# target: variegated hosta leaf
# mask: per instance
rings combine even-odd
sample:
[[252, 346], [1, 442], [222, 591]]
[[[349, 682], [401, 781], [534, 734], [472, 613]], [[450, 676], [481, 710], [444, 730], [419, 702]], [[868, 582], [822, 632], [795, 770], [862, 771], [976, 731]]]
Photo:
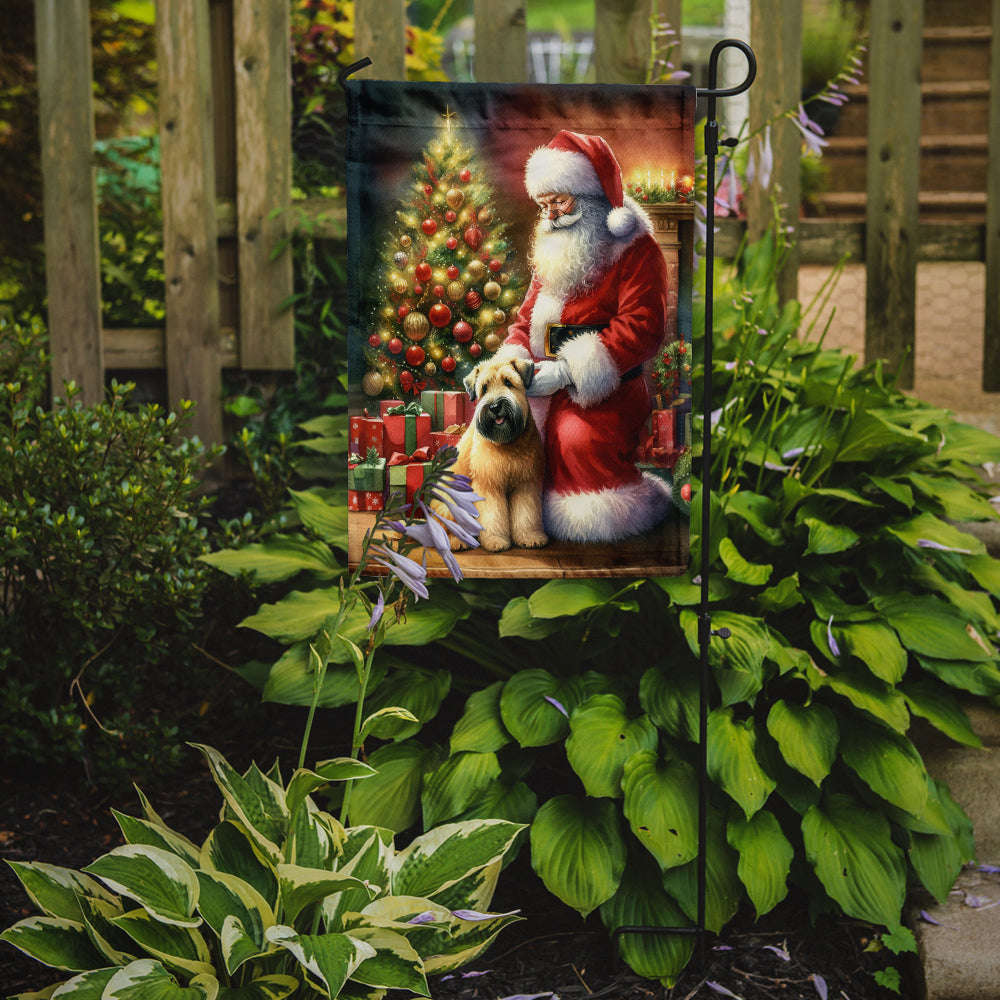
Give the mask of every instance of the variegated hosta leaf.
[[128, 844], [114, 849], [88, 866], [83, 870], [100, 878], [110, 889], [139, 903], [151, 916], [164, 923], [187, 927], [196, 927], [201, 921], [195, 913], [199, 891], [198, 880], [192, 867], [171, 851], [142, 844]]
[[199, 868], [211, 872], [217, 871], [234, 876], [251, 885], [273, 908], [277, 906], [278, 892], [277, 875], [272, 864], [264, 855], [243, 825], [232, 821], [224, 821], [215, 827], [202, 846]]
[[532, 866], [552, 893], [585, 916], [614, 894], [619, 885], [626, 861], [626, 846], [621, 834], [616, 804], [608, 800], [561, 795], [550, 799], [541, 806], [532, 825], [530, 834]]
[[228, 807], [239, 821], [245, 826], [268, 859], [276, 864], [281, 854], [279, 846], [286, 836], [289, 817], [283, 789], [253, 767], [246, 776], [239, 775], [217, 750], [204, 745], [194, 744], [206, 757], [216, 783]]
[[[727, 843], [725, 821], [721, 814], [713, 810], [709, 813], [707, 827], [706, 866], [705, 927], [717, 934], [733, 916], [744, 896], [744, 890], [737, 874], [737, 856]], [[662, 876], [663, 886], [692, 921], [697, 919], [698, 901], [698, 859], [667, 871]]]
[[144, 910], [138, 909], [114, 918], [112, 922], [123, 931], [148, 953], [159, 959], [169, 967], [181, 970], [188, 975], [208, 974], [214, 972], [207, 944], [199, 932], [193, 929], [159, 922], [153, 918]]
[[498, 882], [500, 873], [506, 860], [505, 856], [486, 866], [475, 871], [435, 894], [435, 901], [452, 910], [467, 908], [483, 911], [489, 910]]
[[503, 725], [500, 708], [500, 696], [504, 685], [502, 681], [498, 681], [471, 695], [466, 702], [464, 713], [455, 725], [451, 736], [450, 749], [452, 754], [462, 751], [495, 752], [510, 742], [511, 736]]
[[829, 773], [835, 759], [839, 736], [839, 731], [833, 712], [826, 706], [815, 701], [806, 706], [778, 699], [772, 706], [767, 719], [767, 731], [777, 741], [784, 759], [791, 767], [808, 777], [818, 786]]
[[331, 782], [372, 777], [377, 773], [373, 767], [353, 758], [336, 758], [319, 763], [313, 770], [303, 768], [296, 770], [289, 783], [285, 796], [288, 813], [294, 815], [306, 798], [318, 789]]
[[237, 987], [222, 987], [217, 1000], [284, 1000], [292, 995], [300, 986], [300, 981], [292, 976], [277, 974], [260, 977], [247, 984]]
[[750, 819], [736, 817], [729, 822], [727, 830], [728, 843], [740, 853], [737, 872], [759, 917], [768, 912], [788, 894], [787, 879], [795, 850], [785, 836], [774, 814], [762, 809]]
[[707, 767], [710, 778], [735, 800], [749, 817], [759, 810], [777, 784], [761, 767], [756, 757], [756, 735], [753, 718], [738, 722], [733, 717], [733, 707], [714, 709], [708, 719]]
[[22, 998], [29, 996], [37, 998], [50, 997], [54, 1000], [99, 1000], [103, 997], [105, 988], [121, 967], [116, 966], [88, 971], [74, 977], [58, 986], [54, 991], [51, 987], [43, 993], [27, 994], [18, 995]]
[[627, 716], [624, 701], [613, 694], [592, 695], [573, 711], [570, 722], [571, 733], [566, 742], [566, 753], [570, 765], [581, 780], [587, 794], [596, 797], [618, 798], [622, 795], [621, 787], [623, 767], [628, 758], [637, 751], [656, 749], [659, 731], [647, 715], [632, 719]]
[[905, 866], [901, 849], [893, 843], [889, 823], [881, 813], [865, 806], [847, 794], [831, 794], [821, 803], [810, 808], [803, 819], [802, 827], [806, 856], [826, 890], [848, 916], [883, 925], [892, 925], [899, 922], [905, 891]]
[[[613, 933], [618, 927], [688, 927], [692, 924], [675, 901], [663, 889], [655, 863], [637, 855], [629, 861], [617, 892], [600, 907], [600, 915], [607, 930]], [[625, 933], [619, 937], [620, 955], [637, 974], [672, 986], [692, 955], [695, 937], [690, 934]]]
[[375, 950], [376, 954], [365, 960], [351, 975], [352, 980], [369, 986], [390, 989], [404, 989], [421, 996], [430, 996], [421, 957], [403, 935], [389, 929], [362, 925], [349, 932], [352, 938], [366, 942]]
[[105, 988], [102, 1000], [218, 1000], [219, 984], [213, 975], [197, 976], [185, 987], [180, 986], [175, 977], [158, 962], [143, 958], [116, 972]]
[[123, 966], [140, 957], [140, 949], [136, 948], [135, 942], [117, 927], [113, 922], [115, 918], [122, 915], [124, 911], [119, 902], [110, 903], [105, 900], [87, 896], [81, 898], [84, 921], [94, 946], [105, 956], [105, 964]]
[[510, 848], [522, 826], [501, 820], [484, 820], [446, 824], [419, 836], [394, 858], [391, 885], [393, 894], [421, 896], [431, 898], [467, 876], [500, 860]]
[[495, 753], [489, 752], [462, 752], [449, 756], [437, 769], [426, 776], [421, 797], [424, 826], [429, 828], [454, 818], [477, 800], [500, 774], [501, 769]]
[[424, 969], [427, 974], [439, 974], [457, 969], [477, 959], [490, 945], [503, 928], [522, 919], [516, 911], [502, 914], [480, 914], [474, 919], [465, 919], [462, 915], [469, 911], [455, 910], [451, 913], [455, 919], [450, 932], [424, 960]]
[[280, 864], [278, 868], [282, 908], [285, 919], [294, 921], [304, 908], [333, 894], [349, 889], [360, 889], [369, 893], [369, 899], [376, 894], [358, 878], [335, 871], [325, 871], [293, 865]]
[[[242, 937], [249, 938], [256, 954], [266, 950], [265, 930], [276, 922], [272, 908], [252, 885], [226, 873], [198, 871], [200, 894], [198, 908], [207, 923], [221, 940], [227, 920], [238, 921], [240, 934], [234, 934], [234, 929], [230, 929], [229, 936], [231, 942]], [[246, 950], [242, 943], [239, 947], [240, 959], [236, 964], [230, 964], [231, 948], [226, 949], [227, 970], [231, 975], [248, 956], [244, 954]]]
[[676, 760], [661, 761], [653, 750], [635, 753], [625, 764], [622, 783], [624, 794], [624, 813], [636, 837], [657, 861], [662, 870], [686, 863], [698, 854], [698, 821], [697, 814], [698, 788], [696, 778], [689, 764]]
[[337, 996], [347, 980], [364, 961], [375, 956], [375, 949], [365, 942], [342, 933], [332, 933], [320, 935], [299, 935], [289, 926], [277, 925], [266, 932], [269, 941], [289, 951], [296, 959], [311, 979], [326, 989], [331, 997]]
[[361, 911], [371, 900], [371, 891], [385, 892], [389, 886], [392, 849], [391, 832], [372, 827], [353, 827], [347, 831], [337, 869], [341, 874], [353, 876], [366, 884], [367, 888], [347, 889], [324, 899], [322, 905], [324, 925], [327, 930], [343, 930], [342, 919], [344, 913]]
[[193, 867], [197, 866], [200, 849], [187, 838], [166, 827], [147, 820], [135, 818], [111, 809], [127, 842], [131, 844], [143, 844], [160, 848], [176, 855]]
[[329, 870], [336, 867], [336, 860], [341, 850], [345, 834], [342, 825], [332, 816], [317, 809], [311, 799], [307, 799], [304, 805], [294, 813], [289, 840], [285, 847], [286, 861], [303, 867]]
[[569, 716], [585, 695], [583, 683], [580, 677], [560, 679], [543, 669], [528, 669], [517, 673], [505, 683], [500, 699], [501, 718], [505, 728], [523, 747], [548, 745], [564, 738], [569, 730]]
[[83, 917], [79, 897], [86, 896], [103, 899], [114, 904], [116, 898], [95, 879], [78, 871], [48, 864], [35, 862], [9, 861], [9, 865], [36, 907], [46, 915], [78, 921]]
[[94, 947], [83, 924], [79, 922], [57, 917], [35, 916], [20, 921], [0, 933], [0, 940], [9, 943], [38, 961], [53, 968], [76, 972], [105, 966], [106, 961]]

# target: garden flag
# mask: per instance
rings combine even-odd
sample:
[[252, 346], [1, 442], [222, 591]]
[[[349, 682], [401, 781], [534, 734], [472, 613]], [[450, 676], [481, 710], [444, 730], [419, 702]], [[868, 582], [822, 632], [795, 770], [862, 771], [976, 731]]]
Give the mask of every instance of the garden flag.
[[[431, 457], [443, 446], [458, 447], [455, 470], [470, 476], [479, 500], [480, 546], [456, 553], [466, 576], [527, 577], [675, 575], [687, 571], [691, 452], [691, 292], [694, 233], [694, 88], [673, 86], [493, 85], [348, 80], [349, 369], [350, 394], [349, 495], [352, 564], [359, 561], [363, 537], [394, 490], [412, 503]], [[428, 553], [428, 573], [447, 573], [437, 552]]]

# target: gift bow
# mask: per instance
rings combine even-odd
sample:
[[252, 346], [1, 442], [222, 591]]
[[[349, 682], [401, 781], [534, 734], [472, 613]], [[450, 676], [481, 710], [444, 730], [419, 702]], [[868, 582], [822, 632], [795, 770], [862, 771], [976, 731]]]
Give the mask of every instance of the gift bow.
[[350, 454], [348, 458], [349, 465], [376, 465], [381, 459], [375, 446], [370, 446], [367, 451], [367, 455], [363, 459], [360, 454], [354, 453]]
[[420, 462], [426, 462], [430, 460], [429, 447], [425, 446], [415, 450], [410, 456], [399, 452], [394, 452], [386, 464], [392, 466]]
[[[416, 379], [412, 373], [408, 371], [403, 371], [399, 378], [401, 386], [405, 391], [415, 394], [423, 391], [426, 387], [426, 381]], [[391, 410], [386, 412], [393, 412]]]
[[386, 409], [386, 415], [419, 416], [426, 412], [419, 402], [414, 401]]

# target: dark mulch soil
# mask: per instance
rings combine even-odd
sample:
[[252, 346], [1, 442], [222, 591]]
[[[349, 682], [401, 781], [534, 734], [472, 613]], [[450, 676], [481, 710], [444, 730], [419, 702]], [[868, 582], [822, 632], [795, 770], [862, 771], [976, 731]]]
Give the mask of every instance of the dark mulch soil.
[[[449, 978], [431, 978], [434, 1000], [495, 1000], [516, 995], [621, 1000], [687, 1000], [694, 997], [713, 998], [734, 994], [747, 1000], [810, 998], [826, 995], [833, 1000], [884, 1000], [892, 996], [874, 983], [872, 973], [893, 963], [903, 972], [902, 997], [917, 995], [902, 963], [883, 952], [865, 951], [872, 939], [871, 929], [857, 922], [828, 918], [811, 927], [802, 904], [790, 901], [755, 926], [751, 916], [742, 913], [720, 937], [705, 940], [705, 969], [689, 968], [672, 990], [634, 975], [615, 955], [595, 916], [584, 923], [545, 892], [522, 855], [502, 876], [493, 908], [503, 911], [520, 908], [526, 919], [503, 932], [490, 950], [469, 968]], [[103, 795], [73, 782], [71, 776], [8, 776], [0, 778], [0, 859], [36, 860], [73, 868], [80, 868], [122, 841], [110, 807], [138, 816], [139, 810], [134, 794]], [[191, 768], [149, 794], [153, 805], [168, 824], [197, 840], [212, 827], [221, 801], [203, 763], [193, 755]], [[0, 996], [43, 987], [62, 978], [5, 944], [0, 944]], [[8, 866], [0, 866], [0, 928], [32, 914], [32, 908]], [[240, 745], [219, 742], [235, 764], [243, 758]], [[275, 741], [291, 749], [292, 729], [283, 737], [281, 719]]]

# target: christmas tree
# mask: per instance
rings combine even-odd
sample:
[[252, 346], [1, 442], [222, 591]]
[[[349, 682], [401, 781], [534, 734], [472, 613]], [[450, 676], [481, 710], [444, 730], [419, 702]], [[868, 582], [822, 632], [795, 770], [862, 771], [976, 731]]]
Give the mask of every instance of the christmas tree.
[[391, 230], [381, 242], [364, 334], [367, 369], [361, 385], [367, 396], [399, 398], [418, 394], [423, 389], [462, 390], [462, 379], [480, 361], [498, 350], [523, 298], [522, 282], [513, 266], [513, 253], [505, 235], [506, 224], [497, 214], [495, 195], [482, 162], [451, 126], [450, 111], [440, 135], [427, 145], [412, 172], [412, 177]]

